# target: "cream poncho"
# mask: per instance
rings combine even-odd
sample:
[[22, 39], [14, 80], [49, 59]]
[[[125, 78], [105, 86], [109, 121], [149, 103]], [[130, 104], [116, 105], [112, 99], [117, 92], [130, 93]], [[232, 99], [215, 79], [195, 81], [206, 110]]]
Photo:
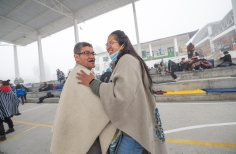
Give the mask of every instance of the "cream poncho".
[[50, 151], [54, 154], [86, 154], [98, 136], [100, 141], [102, 152], [104, 154], [107, 152], [113, 136], [115, 134], [116, 128], [108, 121], [110, 121], [104, 111], [101, 101], [97, 96], [93, 94], [90, 88], [80, 84], [77, 84], [76, 74], [82, 70], [89, 74], [91, 71], [81, 65], [77, 64], [75, 68], [71, 72], [64, 86], [60, 99], [53, 127], [53, 134]]
[[148, 88], [149, 83], [148, 82], [147, 75], [144, 75], [144, 82], [146, 86], [145, 88], [143, 84], [142, 79], [141, 65], [137, 59], [131, 55], [127, 54], [120, 58], [111, 76], [109, 83], [101, 83], [99, 91], [101, 100], [102, 100], [103, 107], [109, 119], [116, 127], [124, 132], [140, 143], [143, 147], [153, 154], [164, 154], [168, 153], [167, 151], [166, 144], [161, 122], [158, 111], [156, 108], [156, 103], [153, 95]]

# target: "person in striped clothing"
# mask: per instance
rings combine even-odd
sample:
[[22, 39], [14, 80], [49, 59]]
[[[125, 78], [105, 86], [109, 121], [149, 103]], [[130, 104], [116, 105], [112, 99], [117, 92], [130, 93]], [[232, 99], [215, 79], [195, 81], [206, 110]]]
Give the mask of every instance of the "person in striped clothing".
[[[14, 127], [13, 123], [11, 119], [12, 116], [15, 115], [20, 115], [20, 113], [18, 109], [18, 106], [20, 101], [15, 94], [11, 89], [9, 82], [11, 80], [3, 81], [0, 80], [0, 141], [2, 141], [6, 140], [6, 134], [10, 133], [15, 131], [13, 127]], [[5, 132], [5, 131], [4, 127], [3, 122], [6, 122], [8, 125], [9, 129]]]

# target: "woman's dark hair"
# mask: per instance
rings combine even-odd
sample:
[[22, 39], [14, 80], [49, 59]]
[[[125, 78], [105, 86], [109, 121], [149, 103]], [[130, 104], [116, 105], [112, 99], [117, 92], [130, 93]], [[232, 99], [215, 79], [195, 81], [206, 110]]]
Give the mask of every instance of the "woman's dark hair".
[[3, 86], [10, 85], [10, 80], [9, 79], [5, 81], [1, 81], [1, 82]]
[[117, 62], [116, 60], [115, 65], [116, 65], [121, 57], [126, 54], [129, 54], [133, 56], [139, 60], [141, 66], [142, 74], [142, 81], [144, 86], [145, 86], [144, 81], [144, 77], [145, 73], [147, 74], [149, 83], [149, 87], [148, 87], [151, 92], [152, 92], [152, 79], [149, 73], [149, 72], [148, 68], [146, 64], [143, 60], [137, 53], [133, 47], [133, 46], [130, 41], [128, 37], [124, 32], [120, 30], [117, 30], [113, 32], [109, 35], [113, 35], [118, 42], [120, 46], [123, 45], [124, 45], [123, 49], [122, 49], [117, 58]]

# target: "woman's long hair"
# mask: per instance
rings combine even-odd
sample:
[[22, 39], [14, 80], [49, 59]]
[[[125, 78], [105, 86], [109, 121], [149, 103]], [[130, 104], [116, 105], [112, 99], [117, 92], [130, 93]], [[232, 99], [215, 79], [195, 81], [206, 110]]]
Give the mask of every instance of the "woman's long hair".
[[123, 31], [117, 30], [113, 32], [109, 35], [113, 35], [118, 42], [120, 46], [123, 45], [124, 45], [123, 49], [122, 49], [117, 58], [117, 62], [116, 60], [115, 65], [116, 65], [121, 57], [126, 54], [129, 54], [133, 56], [139, 60], [141, 66], [142, 74], [142, 79], [143, 85], [147, 88], [144, 83], [144, 76], [146, 72], [148, 79], [149, 83], [149, 87], [148, 87], [151, 93], [153, 91], [152, 88], [152, 79], [149, 72], [148, 68], [146, 64], [143, 60], [137, 53], [133, 47], [133, 46], [130, 41], [128, 37]]

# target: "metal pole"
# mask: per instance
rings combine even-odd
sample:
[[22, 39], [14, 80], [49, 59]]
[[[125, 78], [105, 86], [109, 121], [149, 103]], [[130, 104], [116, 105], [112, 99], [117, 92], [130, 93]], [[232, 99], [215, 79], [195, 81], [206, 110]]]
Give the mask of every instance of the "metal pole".
[[174, 45], [175, 49], [174, 54], [175, 52], [175, 58], [176, 56], [176, 52], [178, 52], [178, 63], [179, 61], [179, 53], [177, 41], [177, 38], [174, 38]]
[[19, 74], [19, 68], [18, 61], [17, 48], [15, 44], [14, 47], [14, 57], [15, 71], [15, 77], [19, 79], [20, 75]]
[[44, 63], [42, 49], [41, 38], [41, 34], [38, 34], [38, 49], [39, 61], [40, 75], [40, 82], [44, 82], [45, 80], [45, 76]]
[[141, 57], [142, 57], [141, 48], [140, 42], [139, 39], [138, 27], [136, 14], [135, 5], [135, 0], [133, 0], [132, 3], [133, 9], [134, 19], [135, 25], [136, 35], [137, 43], [138, 53], [140, 56]]
[[74, 19], [74, 26], [75, 40], [75, 44], [77, 44], [79, 42], [78, 29], [77, 21], [78, 20]]
[[149, 43], [149, 49], [151, 58], [153, 56], [151, 43]]

